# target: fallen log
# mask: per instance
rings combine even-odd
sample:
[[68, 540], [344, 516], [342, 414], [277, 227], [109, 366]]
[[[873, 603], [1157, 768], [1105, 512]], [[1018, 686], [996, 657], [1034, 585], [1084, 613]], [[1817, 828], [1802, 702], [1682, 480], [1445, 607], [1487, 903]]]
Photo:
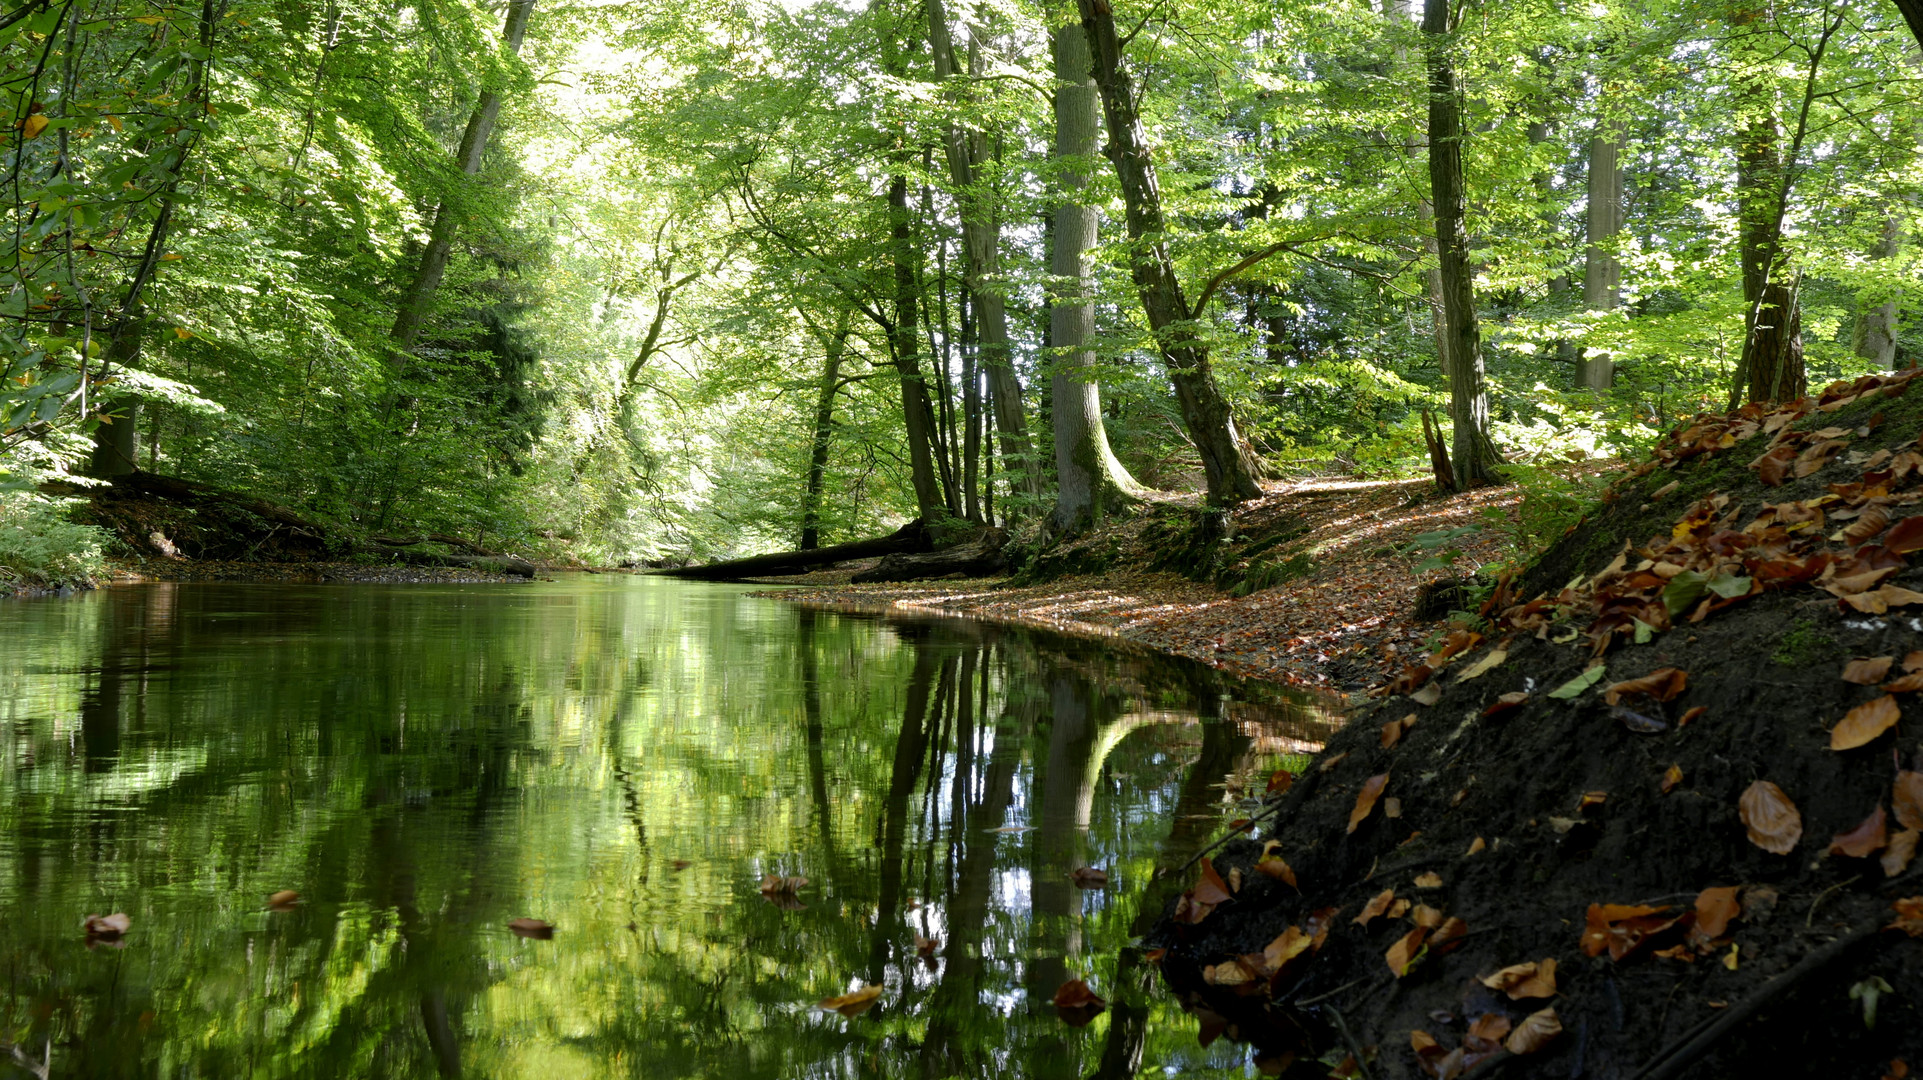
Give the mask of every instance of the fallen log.
[[460, 567], [529, 578], [535, 576], [536, 566], [527, 560], [511, 555], [460, 555], [413, 551], [383, 546], [377, 546], [378, 553], [397, 562], [415, 565]]
[[719, 562], [650, 571], [658, 575], [693, 580], [738, 580], [746, 578], [794, 575], [848, 560], [928, 551], [931, 544], [928, 532], [920, 520], [916, 518], [886, 537], [875, 538], [815, 549], [753, 556]]
[[971, 541], [932, 552], [892, 554], [884, 557], [877, 565], [853, 576], [850, 581], [857, 583], [890, 582], [935, 579], [957, 574], [967, 577], [993, 576], [1007, 570], [1007, 561], [1003, 553], [1008, 534], [1000, 528], [985, 528]]

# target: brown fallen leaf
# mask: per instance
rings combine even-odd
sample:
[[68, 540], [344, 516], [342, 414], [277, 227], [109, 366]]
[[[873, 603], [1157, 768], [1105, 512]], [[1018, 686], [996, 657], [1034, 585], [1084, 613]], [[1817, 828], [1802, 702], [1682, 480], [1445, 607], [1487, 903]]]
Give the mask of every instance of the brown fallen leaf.
[[1893, 553], [1906, 554], [1923, 549], [1923, 515], [1904, 518], [1898, 522], [1885, 537], [1882, 546]]
[[1382, 725], [1380, 731], [1380, 746], [1385, 749], [1394, 747], [1403, 734], [1413, 723], [1416, 715], [1412, 713], [1407, 717], [1401, 720], [1391, 721]]
[[1787, 854], [1797, 846], [1803, 830], [1800, 813], [1793, 802], [1775, 783], [1757, 779], [1739, 798], [1739, 816], [1745, 825], [1750, 842], [1765, 850], [1777, 854]]
[[1708, 713], [1707, 707], [1699, 705], [1686, 710], [1677, 721], [1677, 728], [1685, 727]]
[[516, 936], [532, 939], [547, 940], [554, 936], [555, 927], [546, 921], [529, 917], [521, 917], [510, 920], [507, 925]]
[[1891, 655], [1871, 658], [1854, 658], [1846, 664], [1841, 676], [1843, 680], [1860, 685], [1873, 685], [1883, 681], [1895, 660]]
[[1256, 980], [1257, 974], [1249, 969], [1239, 960], [1229, 960], [1213, 965], [1204, 966], [1202, 974], [1204, 982], [1210, 985], [1221, 986], [1237, 986], [1249, 984]]
[[1232, 896], [1227, 884], [1214, 867], [1210, 859], [1205, 857], [1200, 860], [1201, 877], [1192, 891], [1194, 898], [1199, 902], [1214, 905], [1228, 901]]
[[1501, 715], [1520, 707], [1528, 701], [1530, 694], [1524, 691], [1517, 691], [1500, 695], [1493, 703], [1482, 712], [1482, 717], [1491, 718]]
[[1427, 929], [1416, 927], [1400, 938], [1385, 954], [1385, 959], [1389, 967], [1398, 979], [1407, 974], [1422, 953], [1423, 943], [1428, 933]]
[[1504, 1038], [1512, 1031], [1513, 1023], [1507, 1016], [1493, 1013], [1485, 1013], [1472, 1023], [1464, 1036], [1464, 1048], [1473, 1048], [1480, 1052], [1490, 1052], [1499, 1047]]
[[1872, 741], [1898, 723], [1901, 717], [1901, 710], [1895, 695], [1887, 694], [1851, 709], [1831, 732], [1831, 749], [1839, 751], [1860, 747]]
[[1441, 697], [1441, 688], [1438, 684], [1432, 683], [1408, 695], [1410, 700], [1426, 707], [1435, 705]]
[[790, 877], [770, 874], [764, 877], [760, 885], [760, 894], [771, 903], [784, 910], [801, 910], [807, 906], [798, 897], [798, 890], [808, 884], [808, 878], [797, 876]]
[[1923, 772], [1904, 770], [1898, 772], [1893, 785], [1893, 813], [1899, 824], [1908, 829], [1923, 829]]
[[1483, 837], [1479, 835], [1473, 839], [1466, 853], [1466, 856], [1472, 856], [1486, 849], [1487, 845]]
[[1257, 871], [1277, 880], [1282, 881], [1290, 886], [1299, 888], [1294, 873], [1285, 860], [1277, 853], [1281, 845], [1280, 841], [1270, 840], [1265, 843], [1262, 852], [1255, 865]]
[[1899, 899], [1892, 902], [1892, 907], [1898, 918], [1885, 928], [1900, 930], [1914, 937], [1923, 938], [1923, 894], [1919, 896]]
[[1349, 751], [1344, 751], [1323, 759], [1318, 765], [1318, 771], [1322, 773], [1330, 772], [1349, 756]]
[[1382, 800], [1383, 811], [1386, 819], [1399, 819], [1402, 815], [1401, 799], [1394, 797], [1388, 797]]
[[1660, 785], [1660, 791], [1666, 795], [1683, 781], [1683, 773], [1679, 764], [1671, 764], [1665, 772]]
[[1095, 1008], [1105, 1007], [1106, 1000], [1090, 988], [1084, 980], [1074, 979], [1065, 982], [1059, 987], [1053, 998], [1053, 1003], [1058, 1009]]
[[1915, 829], [1905, 829], [1891, 836], [1880, 862], [1887, 878], [1894, 878], [1906, 870], [1915, 856], [1919, 840], [1923, 833]]
[[1502, 664], [1506, 660], [1508, 653], [1504, 648], [1495, 648], [1475, 663], [1458, 674], [1455, 681], [1461, 683], [1478, 678]]
[[280, 890], [271, 894], [267, 899], [266, 905], [269, 910], [280, 912], [291, 911], [297, 907], [301, 898], [299, 893], [294, 890]]
[[1879, 687], [1887, 693], [1912, 693], [1923, 689], [1923, 670], [1909, 673]]
[[1416, 877], [1413, 883], [1418, 889], [1431, 889], [1442, 888], [1444, 881], [1438, 873], [1430, 871]]
[[1366, 928], [1372, 920], [1384, 914], [1395, 899], [1393, 889], [1385, 889], [1367, 903], [1359, 915], [1352, 921], [1357, 925]]
[[1580, 946], [1585, 956], [1596, 957], [1606, 951], [1618, 960], [1636, 947], [1644, 938], [1658, 930], [1674, 923], [1677, 917], [1670, 917], [1667, 922], [1660, 922], [1671, 908], [1641, 905], [1590, 904], [1585, 915], [1585, 929]]
[[1557, 991], [1555, 974], [1557, 964], [1553, 957], [1536, 962], [1527, 962], [1503, 968], [1492, 975], [1480, 977], [1482, 984], [1488, 988], [1506, 993], [1511, 1000], [1552, 997]]
[[1874, 537], [1886, 527], [1889, 521], [1889, 514], [1882, 506], [1870, 505], [1864, 509], [1857, 521], [1842, 531], [1843, 540], [1852, 546], [1859, 545]]
[[1873, 813], [1857, 826], [1849, 831], [1835, 834], [1825, 854], [1834, 855], [1839, 854], [1855, 858], [1866, 857], [1884, 848], [1888, 841], [1886, 814], [1883, 806], [1879, 803]]
[[90, 914], [86, 916], [83, 925], [85, 933], [90, 937], [108, 940], [120, 938], [130, 930], [131, 922], [130, 917], [123, 913], [117, 912], [104, 916]]
[[1553, 1042], [1563, 1031], [1554, 1008], [1550, 1007], [1529, 1015], [1505, 1040], [1504, 1045], [1511, 1053], [1520, 1055], [1538, 1052]]
[[1412, 908], [1412, 902], [1407, 899], [1397, 899], [1390, 906], [1386, 914], [1392, 920], [1399, 920]]
[[1604, 693], [1605, 703], [1612, 706], [1619, 704], [1622, 697], [1631, 694], [1645, 694], [1660, 702], [1667, 702], [1674, 699], [1687, 688], [1687, 673], [1672, 667], [1660, 669], [1645, 676], [1617, 682], [1606, 688]]
[[1286, 768], [1273, 772], [1268, 780], [1266, 793], [1271, 796], [1283, 795], [1291, 788], [1295, 778], [1295, 774]]
[[1082, 867], [1071, 871], [1071, 878], [1077, 887], [1085, 889], [1099, 889], [1105, 887], [1109, 881], [1106, 871], [1096, 868]]
[[1444, 920], [1444, 912], [1424, 904], [1417, 904], [1411, 914], [1412, 920], [1416, 925], [1425, 929], [1433, 930], [1439, 927]]
[[1726, 932], [1729, 922], [1740, 915], [1742, 910], [1738, 887], [1710, 887], [1701, 891], [1694, 902], [1695, 920], [1690, 928], [1689, 937], [1692, 943], [1705, 944], [1721, 936]]
[[1923, 671], [1923, 650], [1915, 650], [1906, 654], [1900, 664], [1902, 670], [1907, 673]]
[[848, 993], [822, 1000], [818, 1004], [818, 1009], [836, 1012], [845, 1017], [854, 1017], [866, 1011], [877, 1003], [883, 989], [882, 985], [869, 984]]
[[1352, 834], [1372, 811], [1383, 792], [1390, 777], [1388, 772], [1371, 777], [1362, 785], [1350, 817], [1347, 832]]
[[1264, 975], [1272, 975], [1282, 970], [1289, 962], [1310, 949], [1316, 943], [1313, 935], [1292, 925], [1265, 947], [1261, 956], [1265, 968]]
[[1589, 791], [1582, 794], [1579, 799], [1577, 810], [1583, 811], [1604, 805], [1607, 800], [1607, 793], [1603, 791]]
[[1445, 954], [1457, 948], [1468, 932], [1467, 922], [1459, 917], [1449, 916], [1429, 939], [1429, 949], [1439, 954]]

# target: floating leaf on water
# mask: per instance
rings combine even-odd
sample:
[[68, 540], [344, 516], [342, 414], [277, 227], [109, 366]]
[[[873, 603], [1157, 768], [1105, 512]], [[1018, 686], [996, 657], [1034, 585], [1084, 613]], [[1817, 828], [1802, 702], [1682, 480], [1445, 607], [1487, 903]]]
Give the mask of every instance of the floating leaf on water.
[[1367, 817], [1373, 809], [1383, 792], [1390, 777], [1388, 772], [1371, 777], [1362, 785], [1350, 817], [1347, 832], [1352, 834]]
[[1831, 731], [1830, 748], [1838, 751], [1852, 749], [1867, 744], [1897, 724], [1901, 717], [1901, 709], [1894, 695], [1887, 694], [1853, 708]]
[[83, 925], [87, 936], [110, 940], [121, 937], [129, 931], [131, 926], [130, 917], [123, 913], [117, 912], [104, 916], [89, 914], [85, 919]]
[[273, 893], [267, 898], [266, 905], [268, 909], [281, 912], [293, 910], [299, 903], [302, 897], [296, 890], [280, 890]]
[[677, 872], [688, 868], [693, 865], [691, 861], [682, 859], [677, 859], [672, 861], [670, 865], [672, 870]]
[[555, 929], [552, 924], [540, 919], [528, 917], [519, 917], [511, 920], [506, 924], [515, 935], [525, 938], [541, 940], [552, 939]]
[[1739, 816], [1746, 827], [1749, 840], [1760, 848], [1778, 855], [1787, 854], [1795, 848], [1802, 834], [1802, 822], [1799, 810], [1782, 789], [1773, 783], [1765, 780], [1756, 780], [1739, 798]]
[[1281, 769], [1272, 773], [1268, 781], [1266, 791], [1269, 796], [1276, 796], [1284, 794], [1291, 788], [1295, 778], [1294, 773], [1286, 769]]
[[1870, 658], [1855, 658], [1846, 663], [1841, 676], [1844, 681], [1862, 685], [1873, 685], [1882, 681], [1886, 676], [1894, 661], [1892, 655]]
[[1511, 1053], [1520, 1055], [1538, 1052], [1552, 1043], [1563, 1030], [1554, 1008], [1550, 1007], [1527, 1016], [1505, 1040], [1504, 1045]]
[[1099, 889], [1105, 887], [1109, 881], [1106, 871], [1097, 868], [1083, 867], [1072, 871], [1071, 878], [1076, 886], [1085, 889]]
[[1853, 829], [1835, 835], [1825, 854], [1835, 855], [1839, 854], [1855, 858], [1864, 858], [1882, 849], [1888, 844], [1887, 817], [1884, 807], [1879, 803], [1873, 813]]
[[1578, 697], [1602, 679], [1606, 673], [1606, 665], [1598, 663], [1550, 692], [1548, 696], [1552, 698], [1568, 700]]
[[869, 984], [845, 994], [822, 1000], [817, 1005], [821, 1010], [836, 1012], [845, 1017], [855, 1017], [876, 1005], [884, 988], [880, 985]]

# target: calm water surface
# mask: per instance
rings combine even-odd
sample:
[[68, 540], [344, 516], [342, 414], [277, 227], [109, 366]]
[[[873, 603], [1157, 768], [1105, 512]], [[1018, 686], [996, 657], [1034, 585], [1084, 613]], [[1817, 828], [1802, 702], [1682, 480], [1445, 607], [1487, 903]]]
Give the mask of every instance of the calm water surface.
[[[1166, 894], [1155, 868], [1179, 864], [1241, 812], [1269, 772], [1324, 736], [1313, 706], [1241, 690], [1207, 669], [1046, 635], [968, 624], [812, 612], [724, 586], [582, 576], [519, 586], [144, 585], [0, 608], [0, 1079], [27, 1075], [20, 1054], [54, 1077], [1046, 1077], [1147, 1075], [1245, 1076], [1246, 1053], [1222, 1041], [1208, 1048], [1129, 943]], [[1068, 1025], [1047, 1001], [1065, 978], [1086, 978], [1113, 1006], [1083, 1027]], [[875, 1008], [846, 1018], [815, 1004], [869, 983], [884, 987]], [[118, 946], [82, 934], [88, 914], [127, 913], [133, 926]], [[758, 889], [765, 874], [807, 877], [793, 904], [770, 903]], [[554, 923], [552, 940], [518, 938], [506, 924], [520, 916]], [[1078, 890], [1068, 875], [1082, 865], [1108, 870], [1107, 889]], [[268, 910], [268, 895], [291, 888], [302, 897], [290, 910]]]

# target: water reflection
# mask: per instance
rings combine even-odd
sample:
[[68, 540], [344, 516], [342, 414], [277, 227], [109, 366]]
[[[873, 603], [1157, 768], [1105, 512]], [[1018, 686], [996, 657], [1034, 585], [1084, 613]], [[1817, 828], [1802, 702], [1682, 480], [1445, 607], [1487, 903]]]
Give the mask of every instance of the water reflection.
[[[1178, 865], [1237, 813], [1239, 793], [1320, 735], [1320, 719], [1301, 701], [1254, 702], [1206, 669], [1025, 632], [818, 612], [746, 597], [733, 588], [620, 578], [586, 578], [530, 587], [151, 586], [0, 608], [0, 739], [0, 1005], [5, 1031], [60, 1076], [566, 1077], [1128, 1076], [1144, 1065], [1241, 1076], [1240, 1050], [1196, 1047], [1193, 1024], [1154, 986], [1132, 941], [1162, 904], [1155, 868]], [[1065, 1025], [1047, 1001], [1067, 978], [1087, 978], [1112, 1004], [1086, 1028]], [[122, 948], [87, 948], [83, 916], [116, 910], [133, 918]], [[813, 1004], [867, 983], [884, 987], [877, 1007], [848, 1019]], [[756, 886], [766, 874], [808, 878], [790, 904], [769, 903]], [[556, 923], [553, 941], [519, 939], [505, 925], [523, 915]], [[1085, 865], [1109, 871], [1106, 889], [1077, 889], [1069, 873]], [[290, 911], [267, 911], [265, 897], [283, 888], [302, 894]]]

